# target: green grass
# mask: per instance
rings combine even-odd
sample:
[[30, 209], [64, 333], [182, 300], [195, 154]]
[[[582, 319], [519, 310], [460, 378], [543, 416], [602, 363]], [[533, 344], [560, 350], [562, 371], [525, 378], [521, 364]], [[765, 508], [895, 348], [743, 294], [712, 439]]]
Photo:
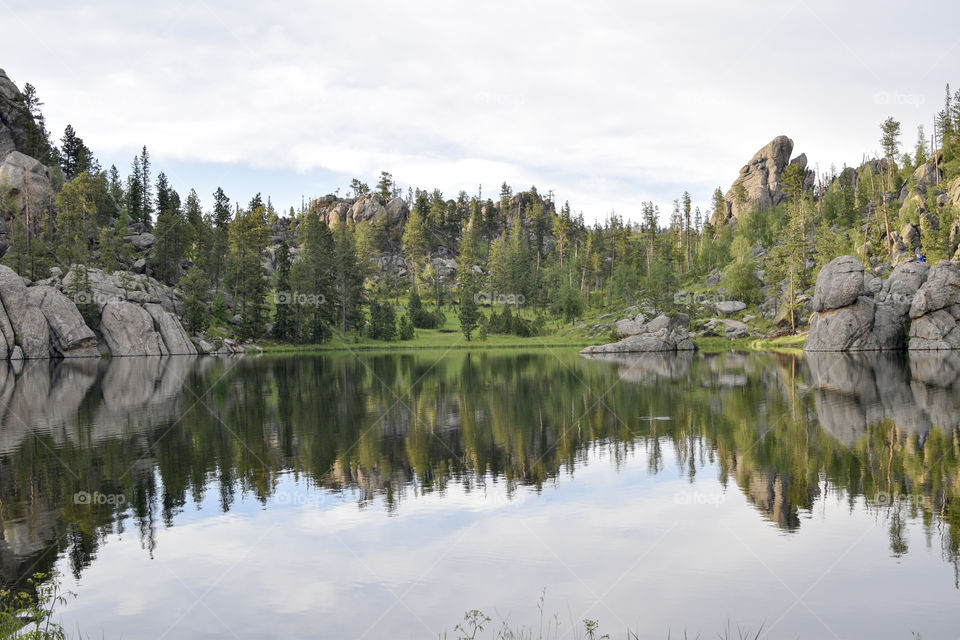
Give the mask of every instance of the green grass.
[[[599, 316], [604, 314], [604, 310], [592, 310], [581, 319], [570, 325], [551, 318], [546, 324], [543, 335], [530, 337], [489, 333], [485, 340], [479, 340], [479, 331], [474, 332], [469, 342], [462, 334], [455, 308], [445, 308], [445, 323], [437, 329], [416, 329], [414, 339], [407, 341], [394, 340], [390, 341], [374, 340], [364, 336], [338, 335], [328, 343], [295, 345], [268, 340], [258, 342], [264, 353], [291, 354], [348, 351], [393, 351], [439, 349], [454, 349], [473, 350], [498, 349], [578, 348], [610, 342], [610, 336], [604, 332], [592, 338], [587, 335], [589, 328], [599, 322], [611, 322], [621, 314], [615, 314], [609, 319], [599, 320]], [[730, 340], [723, 337], [698, 337], [693, 340], [700, 351], [710, 353], [729, 351], [773, 351], [787, 353], [799, 353], [806, 339], [806, 334], [775, 338], [745, 338]], [[532, 320], [535, 315], [529, 310], [520, 311], [525, 318]], [[575, 328], [581, 321], [586, 325], [585, 329]], [[485, 308], [484, 313], [489, 315], [491, 309]]]
[[[480, 340], [478, 331], [473, 332], [472, 339], [467, 341], [460, 329], [459, 321], [454, 310], [445, 309], [446, 321], [439, 329], [416, 329], [414, 339], [407, 341], [394, 340], [390, 341], [375, 340], [367, 337], [336, 336], [330, 342], [322, 344], [293, 345], [266, 340], [257, 343], [265, 353], [310, 353], [334, 351], [385, 351], [431, 349], [468, 349], [473, 350], [507, 348], [582, 348], [586, 346], [608, 342], [605, 336], [590, 339], [574, 326], [550, 320], [545, 327], [545, 335], [530, 337], [500, 334], [488, 334], [485, 340]], [[533, 314], [524, 312], [524, 318], [533, 319]]]
[[733, 350], [738, 351], [771, 351], [794, 354], [801, 352], [807, 337], [807, 333], [773, 338], [742, 338], [734, 340], [730, 340], [723, 337], [698, 337], [693, 340], [701, 351], [711, 353]]

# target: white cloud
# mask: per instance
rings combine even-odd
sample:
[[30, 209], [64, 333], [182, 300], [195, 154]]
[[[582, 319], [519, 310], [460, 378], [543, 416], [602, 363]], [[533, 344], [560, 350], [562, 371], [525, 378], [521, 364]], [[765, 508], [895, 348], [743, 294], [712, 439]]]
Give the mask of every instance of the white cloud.
[[[786, 132], [820, 168], [856, 162], [877, 147], [878, 122], [891, 113], [904, 121], [904, 143], [912, 144], [917, 123], [931, 121], [956, 56], [944, 41], [923, 30], [909, 30], [874, 3], [796, 2], [792, 5], [728, 2], [546, 4], [533, 2], [447, 3], [223, 3], [202, 1], [148, 6], [117, 2], [65, 7], [32, 3], [4, 7], [10, 25], [0, 46], [0, 62], [15, 81], [38, 86], [52, 130], [71, 122], [98, 154], [108, 159], [131, 157], [138, 146], [147, 143], [159, 169], [165, 162], [238, 163], [264, 169], [362, 176], [372, 180], [384, 168], [403, 183], [473, 193], [480, 182], [492, 193], [500, 182], [553, 189], [592, 219], [615, 210], [634, 219], [641, 200], [654, 198], [664, 210], [684, 188], [705, 203], [713, 186], [729, 184], [754, 151], [776, 135]], [[279, 204], [292, 204], [301, 191], [272, 194]], [[942, 25], [958, 8], [936, 7]], [[213, 185], [176, 185], [208, 193]]]

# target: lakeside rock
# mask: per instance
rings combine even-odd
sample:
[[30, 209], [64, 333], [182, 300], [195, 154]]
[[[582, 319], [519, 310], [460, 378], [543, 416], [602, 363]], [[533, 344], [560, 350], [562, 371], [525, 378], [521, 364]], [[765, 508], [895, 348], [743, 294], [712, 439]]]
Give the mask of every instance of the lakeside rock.
[[[79, 275], [84, 268], [75, 265], [64, 276], [59, 268], [51, 269], [51, 277], [28, 286], [23, 278], [8, 267], [0, 265], [0, 359], [96, 358], [105, 353], [116, 356], [196, 355], [198, 351], [176, 315], [181, 305], [176, 291], [146, 276], [122, 272], [109, 274], [97, 269], [86, 269], [86, 278]], [[88, 308], [95, 316], [88, 325], [78, 305]], [[228, 348], [226, 354], [235, 352]]]
[[[580, 353], [585, 355], [645, 352], [662, 352], [693, 351], [695, 347], [688, 330], [689, 326], [689, 316], [681, 314], [671, 317], [662, 314], [641, 327], [631, 326], [630, 330], [638, 331], [614, 343], [586, 347]], [[631, 321], [636, 325], [636, 320]]]
[[846, 351], [943, 350], [960, 349], [960, 268], [951, 261], [942, 261], [934, 267], [912, 260], [898, 264], [888, 279], [880, 281], [871, 274], [865, 272], [860, 261], [851, 256], [840, 256], [824, 266], [817, 278], [809, 335], [804, 349], [809, 352], [828, 351]]

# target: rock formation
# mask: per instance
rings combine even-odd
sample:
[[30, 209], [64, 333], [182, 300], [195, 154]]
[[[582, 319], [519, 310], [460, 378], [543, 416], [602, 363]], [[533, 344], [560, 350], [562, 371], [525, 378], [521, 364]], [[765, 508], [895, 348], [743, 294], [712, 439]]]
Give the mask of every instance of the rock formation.
[[[646, 352], [663, 352], [692, 351], [696, 348], [688, 331], [689, 318], [685, 313], [670, 317], [662, 314], [645, 324], [632, 320], [633, 324], [629, 328], [630, 335], [614, 343], [586, 347], [580, 353], [585, 355], [598, 354]], [[619, 335], [628, 332], [627, 324], [618, 323], [617, 327]]]
[[[791, 160], [794, 142], [786, 136], [780, 134], [756, 153], [747, 165], [741, 168], [740, 174], [724, 197], [726, 204], [726, 211], [714, 211], [711, 223], [716, 227], [733, 221], [739, 216], [753, 209], [767, 210], [783, 201], [780, 179], [783, 172], [789, 164], [798, 164], [805, 171], [807, 162], [806, 155], [802, 154]], [[741, 186], [746, 193], [746, 201], [741, 205], [735, 195]], [[812, 176], [808, 176], [808, 180], [812, 180]]]
[[859, 260], [850, 256], [842, 256], [825, 265], [818, 276], [813, 301], [813, 313], [805, 348], [807, 352], [830, 351], [937, 350], [960, 348], [960, 327], [956, 324], [960, 317], [960, 269], [953, 262], [943, 261], [931, 268], [928, 264], [912, 261], [900, 263], [885, 281], [865, 272]]
[[[102, 351], [115, 356], [195, 355], [197, 350], [174, 313], [180, 305], [176, 292], [149, 277], [121, 272], [108, 274], [96, 269], [87, 269], [86, 287], [81, 287], [77, 281], [80, 270], [75, 267], [62, 277], [55, 268], [51, 278], [29, 285], [9, 267], [0, 267], [0, 357], [11, 360], [30, 359], [100, 357]], [[77, 306], [91, 309], [94, 316], [93, 327], [89, 326]]]

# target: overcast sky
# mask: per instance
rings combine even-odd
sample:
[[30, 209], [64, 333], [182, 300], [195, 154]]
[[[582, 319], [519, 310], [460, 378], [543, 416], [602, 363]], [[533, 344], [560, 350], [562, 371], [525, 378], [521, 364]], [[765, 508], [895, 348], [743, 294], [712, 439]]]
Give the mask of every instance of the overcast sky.
[[218, 184], [243, 204], [258, 190], [284, 208], [347, 186], [354, 175], [374, 185], [380, 170], [389, 170], [401, 184], [440, 189], [453, 198], [460, 189], [495, 197], [501, 183], [553, 191], [592, 221], [613, 211], [637, 220], [641, 201], [651, 199], [665, 207], [686, 188], [704, 206], [716, 185], [726, 189], [753, 153], [776, 135], [785, 133], [821, 169], [855, 163], [878, 149], [879, 123], [890, 114], [903, 121], [904, 143], [914, 146], [917, 124], [929, 125], [942, 103], [945, 82], [960, 84], [960, 40], [954, 34], [960, 7], [954, 2], [723, 2], [525, 2], [521, 0], [476, 2], [254, 2], [236, 1], [56, 3], [0, 1], [0, 65], [18, 85], [35, 84], [56, 138], [70, 122], [105, 165], [116, 163], [125, 175], [136, 149], [144, 143], [181, 193], [195, 187], [207, 207]]

